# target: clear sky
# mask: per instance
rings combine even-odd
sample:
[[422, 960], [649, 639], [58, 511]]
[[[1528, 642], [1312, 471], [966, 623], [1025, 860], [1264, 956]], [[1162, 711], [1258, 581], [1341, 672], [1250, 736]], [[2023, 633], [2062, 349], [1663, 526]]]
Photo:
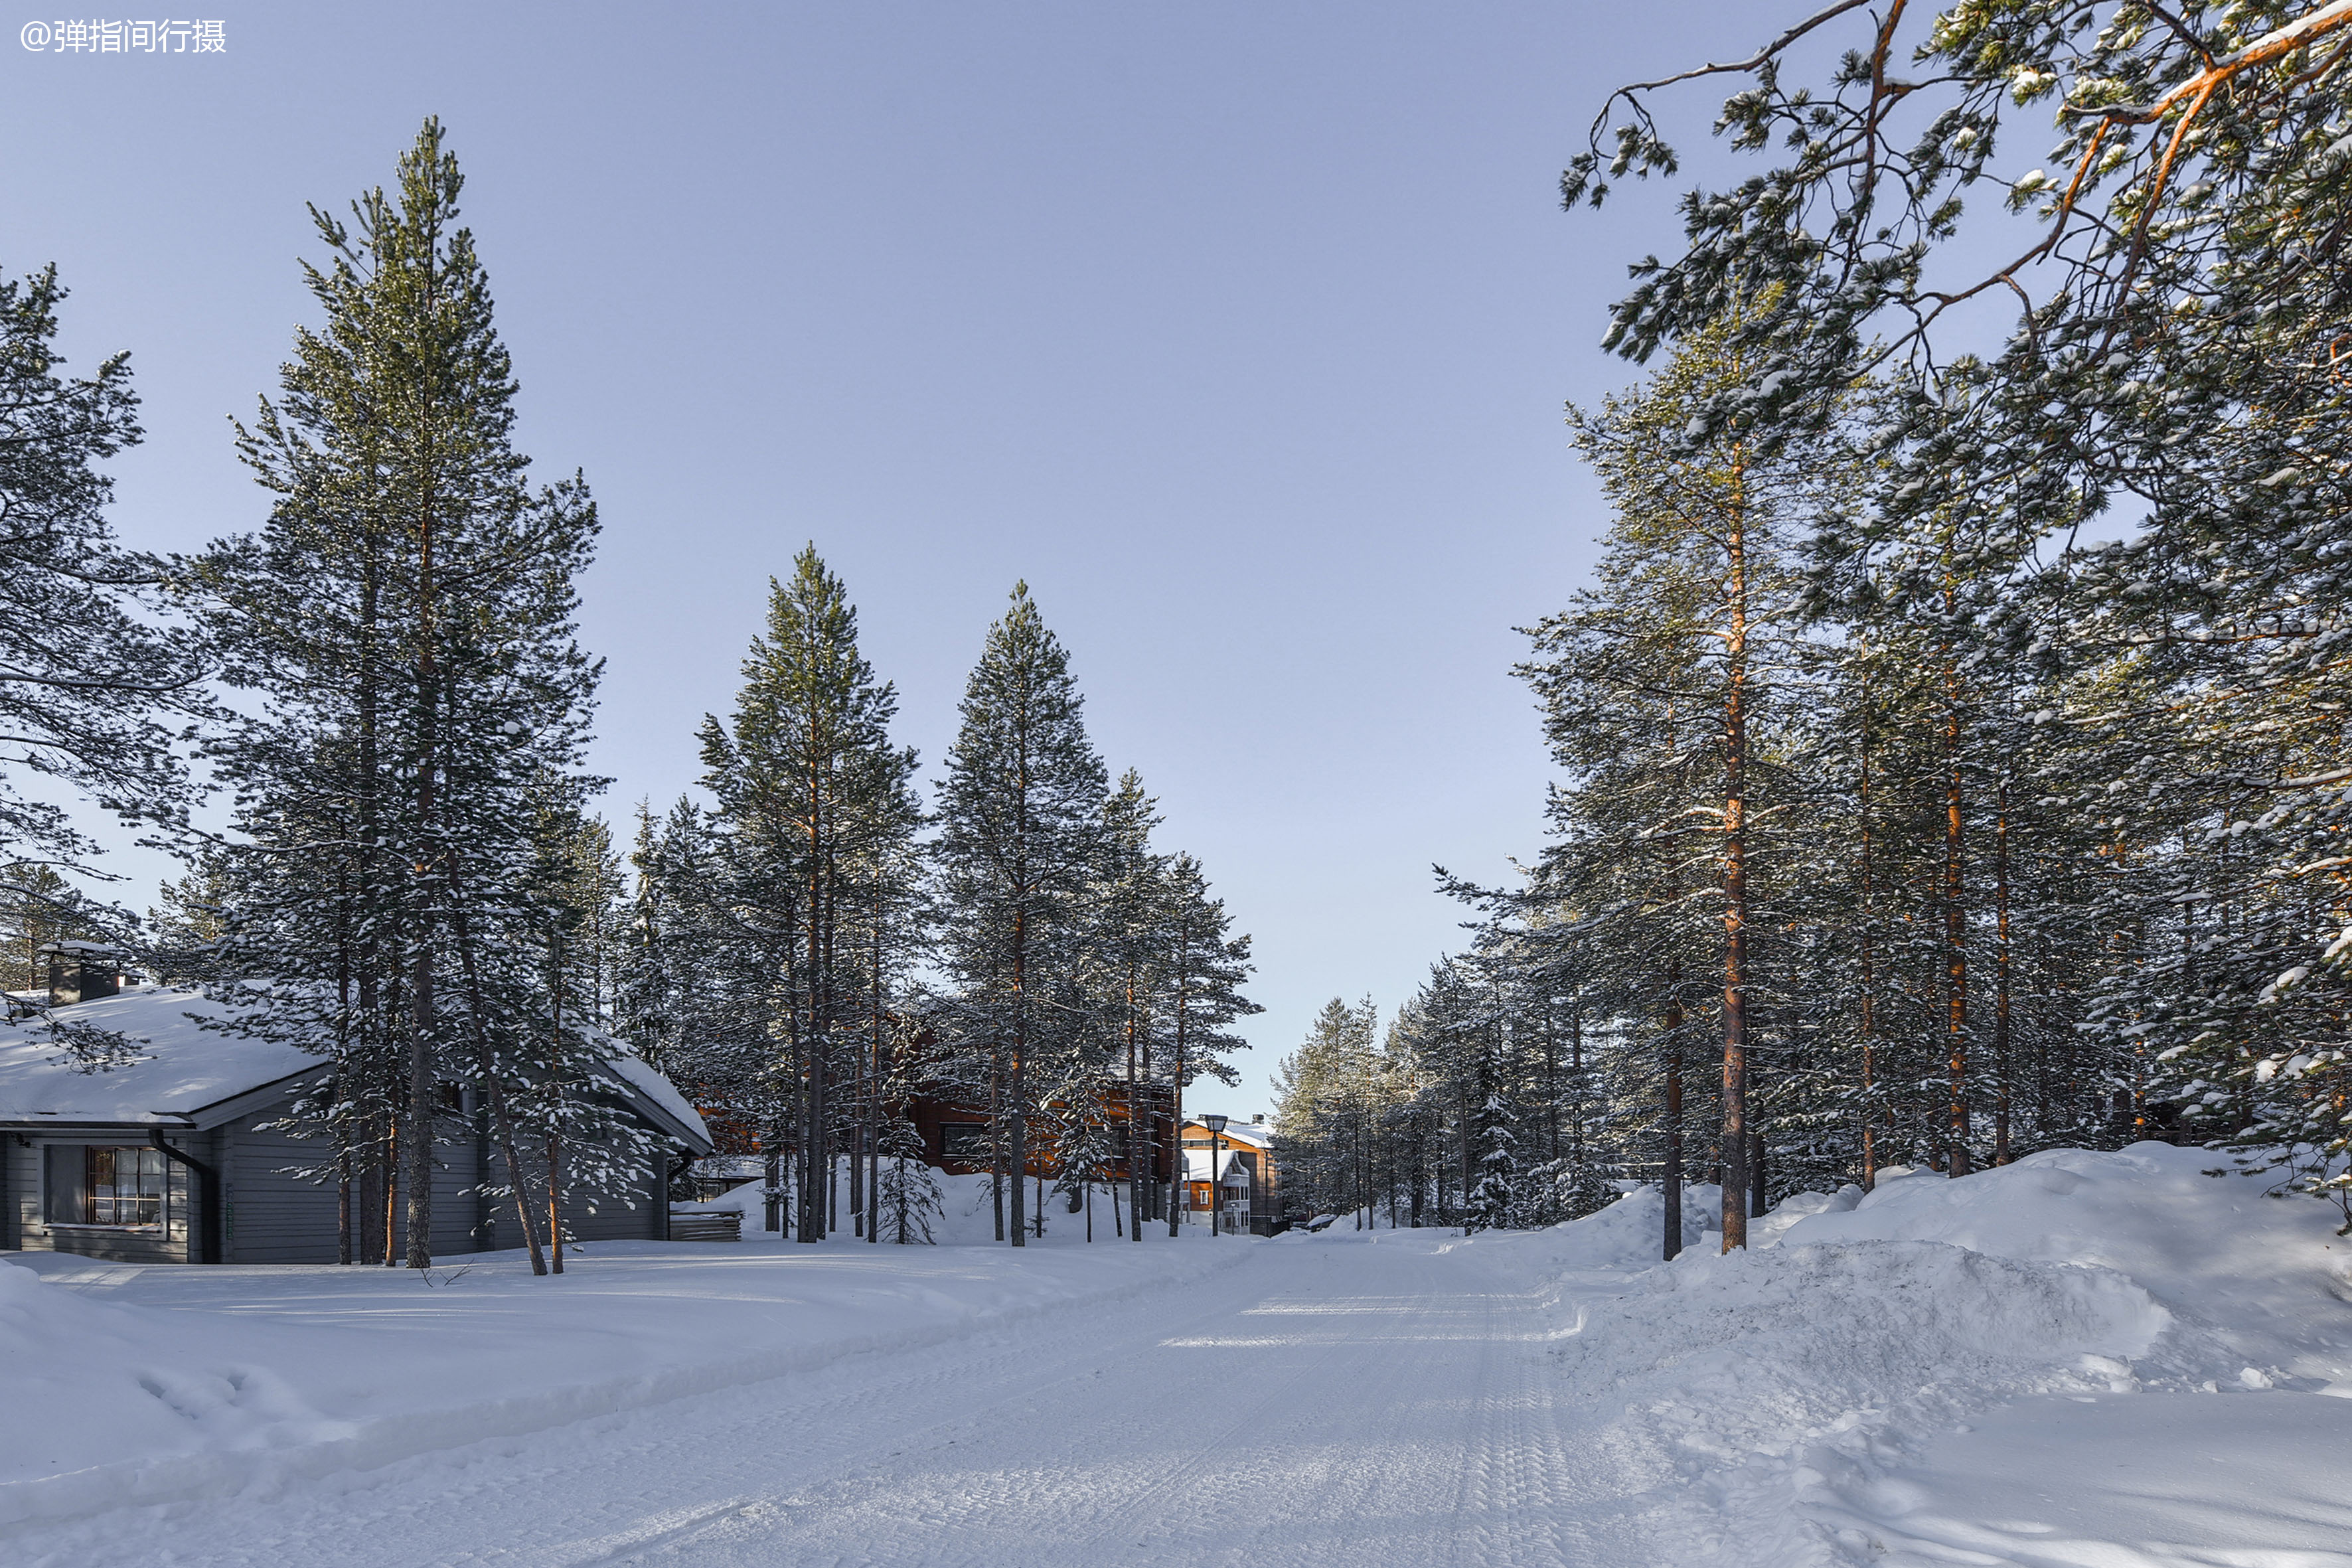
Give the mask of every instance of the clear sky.
[[425, 113], [444, 118], [523, 391], [521, 440], [546, 479], [584, 468], [605, 524], [600, 562], [585, 584], [584, 640], [609, 661], [595, 754], [614, 820], [692, 787], [698, 717], [727, 710], [770, 579], [810, 540], [851, 585], [869, 656], [903, 694], [902, 738], [939, 759], [984, 629], [1022, 576], [1072, 652], [1092, 731], [1113, 771], [1135, 765], [1163, 804], [1162, 846], [1199, 854], [1258, 957], [1244, 1087], [1195, 1097], [1204, 1110], [1271, 1110], [1265, 1080], [1327, 998], [1371, 994], [1387, 1015], [1460, 933], [1430, 865], [1495, 880], [1538, 844], [1546, 765], [1512, 628], [1559, 606], [1585, 578], [1604, 519], [1562, 429], [1562, 408], [1632, 379], [1596, 348], [1629, 262], [1675, 238], [1663, 193], [1575, 216], [1559, 211], [1555, 182], [1608, 86], [1752, 47], [1784, 5], [1171, 0], [911, 5], [237, 5], [223, 18], [224, 53], [33, 54], [11, 18], [0, 52], [0, 268], [58, 263], [68, 282], [67, 351], [79, 364], [130, 348], [150, 438], [118, 463], [118, 525], [138, 545], [183, 550], [258, 523], [266, 502], [235, 461], [227, 423], [268, 390], [309, 305], [295, 263], [320, 252], [304, 211], [386, 182]]

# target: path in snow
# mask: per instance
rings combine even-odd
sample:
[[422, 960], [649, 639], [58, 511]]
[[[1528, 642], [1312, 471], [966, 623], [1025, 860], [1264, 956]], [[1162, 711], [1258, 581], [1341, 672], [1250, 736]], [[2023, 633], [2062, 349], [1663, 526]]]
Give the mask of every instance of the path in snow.
[[286, 1568], [403, 1568], [457, 1563], [538, 1568], [645, 1561], [696, 1568], [756, 1564], [986, 1564], [1022, 1568], [1129, 1563], [1295, 1565], [1643, 1563], [1659, 1560], [1643, 1527], [1642, 1479], [1629, 1468], [1621, 1486], [1599, 1453], [1568, 1451], [1567, 1389], [1548, 1352], [1558, 1326], [1524, 1281], [1427, 1232], [1358, 1246], [1225, 1243], [1251, 1249], [1247, 1263], [1146, 1298], [1081, 1310], [923, 1351], [857, 1357], [825, 1369], [299, 1485], [281, 1495], [122, 1510], [9, 1541], [11, 1563], [68, 1568], [101, 1561]]

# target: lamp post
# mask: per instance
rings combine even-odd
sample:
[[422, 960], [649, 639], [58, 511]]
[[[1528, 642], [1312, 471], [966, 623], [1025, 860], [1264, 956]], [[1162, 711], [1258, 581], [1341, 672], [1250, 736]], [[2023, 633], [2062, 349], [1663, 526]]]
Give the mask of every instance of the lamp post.
[[1212, 1132], [1210, 1172], [1210, 1207], [1212, 1236], [1216, 1235], [1219, 1224], [1220, 1184], [1219, 1155], [1221, 1133], [1228, 1124], [1229, 1118], [1223, 1114], [1209, 1113], [1202, 1115], [1201, 1121]]

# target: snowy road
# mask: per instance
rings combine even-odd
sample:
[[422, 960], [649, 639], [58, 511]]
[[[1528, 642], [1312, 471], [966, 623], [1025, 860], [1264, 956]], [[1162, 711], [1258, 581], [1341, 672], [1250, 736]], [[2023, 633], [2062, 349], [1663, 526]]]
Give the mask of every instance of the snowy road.
[[78, 1567], [96, 1561], [352, 1568], [467, 1563], [536, 1568], [644, 1561], [669, 1564], [1632, 1564], [1655, 1561], [1633, 1485], [1619, 1492], [1595, 1452], [1571, 1454], [1563, 1438], [1563, 1386], [1549, 1354], [1559, 1328], [1524, 1282], [1427, 1232], [1356, 1247], [1189, 1240], [1250, 1249], [1244, 1264], [1140, 1298], [1069, 1311], [923, 1351], [857, 1357], [822, 1370], [301, 1484], [284, 1494], [124, 1510], [8, 1542], [11, 1562]]
[[1757, 1225], [1758, 1249], [1649, 1262], [1660, 1215], [1649, 1192], [1560, 1227], [1476, 1237], [1427, 1231], [1094, 1244], [1057, 1234], [1041, 1247], [615, 1244], [561, 1282], [533, 1281], [511, 1254], [434, 1283], [394, 1269], [117, 1269], [50, 1255], [0, 1273], [0, 1555], [4, 1568], [362, 1568], [830, 1565], [1517, 1568], [1923, 1568], [1958, 1562], [2031, 1568], [2352, 1568], [2352, 1264], [2331, 1208], [2274, 1202], [2203, 1175], [2204, 1152], [2147, 1145], [2116, 1152], [2053, 1152], [1967, 1180], [1888, 1175], [1873, 1194], [1801, 1194]]

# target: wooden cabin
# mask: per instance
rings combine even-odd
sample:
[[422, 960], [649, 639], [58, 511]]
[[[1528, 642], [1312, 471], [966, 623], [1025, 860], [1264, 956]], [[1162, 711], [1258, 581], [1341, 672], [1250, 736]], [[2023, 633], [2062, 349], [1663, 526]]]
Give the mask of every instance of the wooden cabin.
[[[1105, 1179], [1123, 1183], [1129, 1179], [1131, 1156], [1139, 1142], [1133, 1129], [1140, 1126], [1147, 1183], [1165, 1184], [1171, 1175], [1170, 1136], [1174, 1100], [1167, 1086], [1111, 1080], [1096, 1098], [1106, 1121], [1112, 1158]], [[941, 1091], [917, 1095], [909, 1103], [908, 1115], [921, 1134], [929, 1163], [950, 1173], [984, 1173], [991, 1168], [989, 1118], [986, 1107]], [[1062, 1109], [1056, 1102], [1031, 1118], [1028, 1174], [1053, 1177], [1060, 1173], [1059, 1154], [1052, 1127], [1053, 1113]]]
[[[228, 1009], [191, 991], [141, 985], [53, 1010], [48, 1018], [115, 1033], [124, 1052], [106, 1071], [87, 1071], [68, 1062], [41, 1016], [0, 1025], [0, 1249], [47, 1249], [128, 1262], [333, 1263], [339, 1254], [337, 1186], [301, 1175], [331, 1158], [317, 1143], [279, 1126], [299, 1095], [319, 1084], [328, 1069], [320, 1058], [285, 1044], [200, 1026], [198, 1017], [227, 1018]], [[582, 1241], [667, 1237], [669, 1175], [684, 1158], [709, 1152], [713, 1145], [698, 1114], [659, 1073], [615, 1041], [590, 1091], [652, 1133], [656, 1146], [619, 1190], [567, 1193], [566, 1230]], [[433, 1249], [440, 1257], [522, 1245], [512, 1211], [470, 1190], [499, 1176], [485, 1118], [468, 1092], [451, 1084], [436, 1157]], [[354, 1205], [364, 1211], [383, 1194], [361, 1192]]]

